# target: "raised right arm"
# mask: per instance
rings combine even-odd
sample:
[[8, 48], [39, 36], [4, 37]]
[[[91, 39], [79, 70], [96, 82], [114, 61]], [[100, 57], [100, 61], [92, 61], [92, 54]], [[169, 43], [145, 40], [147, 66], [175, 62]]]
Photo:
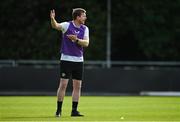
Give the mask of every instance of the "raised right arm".
[[52, 29], [53, 28], [57, 30], [62, 30], [62, 28], [60, 24], [55, 20], [55, 10], [54, 9], [50, 11], [50, 16]]

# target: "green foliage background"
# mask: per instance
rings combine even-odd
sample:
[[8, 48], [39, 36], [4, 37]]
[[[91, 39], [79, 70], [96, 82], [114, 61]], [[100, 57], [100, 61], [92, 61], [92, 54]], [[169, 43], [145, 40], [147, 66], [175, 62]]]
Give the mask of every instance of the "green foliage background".
[[[85, 60], [106, 60], [106, 43], [107, 7], [105, 0], [75, 0], [77, 1], [69, 0], [67, 1], [63, 0], [39, 1], [25, 0], [21, 1], [13, 0], [1, 0], [0, 9], [0, 59], [42, 59], [55, 60], [59, 59], [59, 49], [61, 42], [61, 33], [51, 28], [50, 24], [49, 13], [50, 9], [54, 8], [56, 11], [56, 18], [58, 22], [68, 21], [71, 20], [71, 12], [74, 7], [84, 7], [87, 11], [88, 21], [86, 23], [90, 30], [90, 46], [85, 51]], [[112, 29], [111, 27], [112, 35], [112, 52], [111, 56], [112, 60], [174, 60], [172, 61], [180, 60], [180, 41], [179, 43], [180, 35], [180, 0], [158, 0], [154, 1], [140, 0], [112, 0]]]
[[180, 29], [180, 18], [179, 14], [180, 8], [180, 0], [158, 0], [154, 1], [140, 0], [124, 0], [120, 2], [117, 0], [112, 0], [113, 7], [112, 18], [113, 23], [112, 47], [119, 45], [119, 48], [115, 48], [113, 51], [113, 57], [117, 56], [117, 59], [121, 59], [119, 57], [126, 60], [128, 59], [133, 60], [180, 60], [180, 33], [179, 35]]

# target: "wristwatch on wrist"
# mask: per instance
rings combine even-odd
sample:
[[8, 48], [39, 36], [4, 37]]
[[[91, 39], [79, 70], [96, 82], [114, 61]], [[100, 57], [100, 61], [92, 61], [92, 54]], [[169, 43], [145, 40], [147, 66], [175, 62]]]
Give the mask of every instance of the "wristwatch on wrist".
[[79, 39], [77, 39], [76, 42], [77, 44], [79, 41]]

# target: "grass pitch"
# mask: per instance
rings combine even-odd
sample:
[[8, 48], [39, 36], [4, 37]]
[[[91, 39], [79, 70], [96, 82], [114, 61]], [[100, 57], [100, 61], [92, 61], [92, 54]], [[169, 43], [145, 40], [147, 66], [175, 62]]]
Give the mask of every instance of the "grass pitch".
[[4, 96], [6, 97], [0, 96], [0, 121], [57, 121], [61, 121], [59, 122], [68, 121], [75, 122], [79, 121], [84, 122], [97, 122], [102, 121], [100, 122], [106, 121], [110, 122], [115, 121], [147, 121], [151, 122], [160, 121], [172, 122], [173, 121], [180, 121], [180, 97], [143, 97], [139, 96], [135, 97], [119, 96], [114, 97], [110, 96], [81, 96], [79, 107], [80, 112], [86, 116], [82, 117], [70, 117], [71, 109], [71, 97], [65, 97], [63, 107], [62, 117], [58, 118], [54, 117], [55, 112], [56, 108], [56, 96], [47, 97], [49, 96], [26, 96], [28, 97], [20, 96]]

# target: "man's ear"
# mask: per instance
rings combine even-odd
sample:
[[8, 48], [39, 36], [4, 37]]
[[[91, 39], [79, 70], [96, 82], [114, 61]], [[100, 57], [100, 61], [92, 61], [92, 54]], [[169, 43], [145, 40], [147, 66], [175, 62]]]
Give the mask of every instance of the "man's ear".
[[81, 16], [77, 16], [78, 21], [80, 17]]

